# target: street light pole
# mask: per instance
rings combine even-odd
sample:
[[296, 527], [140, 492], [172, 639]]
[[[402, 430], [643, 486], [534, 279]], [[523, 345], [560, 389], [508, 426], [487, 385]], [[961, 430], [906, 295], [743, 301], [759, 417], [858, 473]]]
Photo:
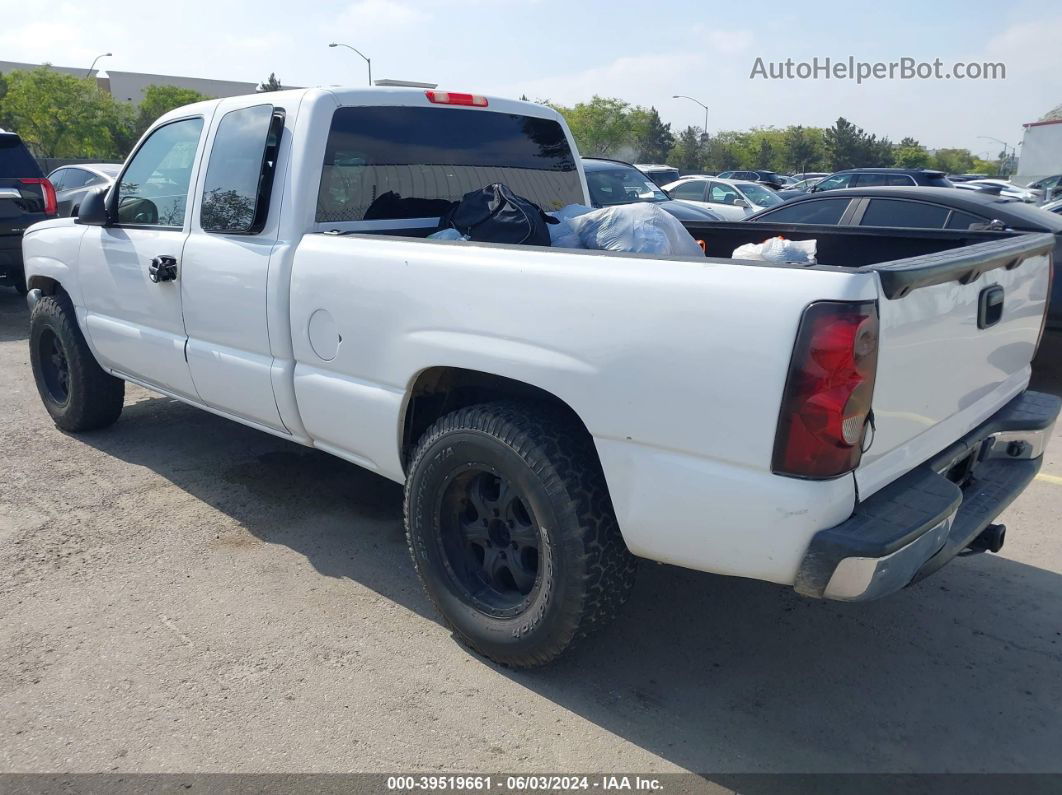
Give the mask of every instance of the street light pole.
[[344, 47], [351, 50], [361, 57], [366, 61], [368, 69], [368, 79], [370, 88], [373, 85], [372, 82], [371, 59], [354, 47], [348, 44], [342, 43], [334, 42], [327, 45], [331, 48], [340, 47]]
[[[989, 140], [1002, 144], [1004, 148], [1003, 152], [1004, 156], [1003, 161], [998, 171], [1002, 172], [1004, 167], [1009, 167], [1011, 157], [1016, 155], [1016, 147], [1000, 139], [988, 136], [976, 136], [980, 139]], [[1011, 149], [1012, 154], [1009, 156], [1007, 151], [1008, 147]]]
[[108, 52], [96, 56], [86, 73], [85, 78], [90, 77], [97, 63], [101, 58], [106, 57], [111, 57], [112, 53]]
[[708, 133], [707, 127], [708, 123], [708, 107], [702, 102], [686, 95], [673, 95], [673, 98], [684, 98], [689, 100], [704, 108], [705, 114], [705, 119], [703, 131], [706, 137]]

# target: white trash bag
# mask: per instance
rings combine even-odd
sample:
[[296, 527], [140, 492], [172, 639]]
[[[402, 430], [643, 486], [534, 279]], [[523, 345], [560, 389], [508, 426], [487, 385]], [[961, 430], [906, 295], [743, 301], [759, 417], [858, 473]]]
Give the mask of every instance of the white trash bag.
[[470, 238], [461, 234], [458, 230], [451, 228], [447, 228], [428, 235], [426, 239], [433, 240], [469, 240]]
[[551, 240], [551, 247], [580, 249], [585, 248], [576, 232], [570, 224], [571, 219], [594, 211], [592, 207], [575, 204], [571, 204], [549, 215], [558, 219], [560, 223], [547, 225]]
[[697, 242], [675, 217], [651, 203], [634, 203], [600, 209], [570, 218], [568, 222], [577, 234], [585, 248], [626, 252], [649, 253], [664, 256], [692, 256], [703, 257], [704, 253]]
[[733, 251], [732, 258], [745, 260], [766, 261], [776, 263], [805, 264], [816, 264], [817, 240], [795, 241], [786, 239], [779, 236], [771, 238], [759, 244], [744, 244]]

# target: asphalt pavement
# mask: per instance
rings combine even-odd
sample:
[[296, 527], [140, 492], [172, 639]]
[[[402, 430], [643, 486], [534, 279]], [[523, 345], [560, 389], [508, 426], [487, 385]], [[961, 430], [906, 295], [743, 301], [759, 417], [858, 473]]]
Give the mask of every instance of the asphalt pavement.
[[[1040, 476], [1002, 518], [1009, 529], [1004, 551], [959, 559], [933, 577], [884, 601], [859, 606], [807, 600], [782, 587], [645, 563], [621, 621], [576, 653], [547, 669], [514, 673], [482, 659], [453, 641], [421, 591], [403, 545], [400, 487], [325, 454], [297, 446], [133, 387], [121, 420], [111, 429], [75, 436], [56, 430], [38, 400], [28, 362], [26, 305], [11, 289], [0, 291], [0, 771], [305, 772], [325, 771], [812, 772], [1062, 771], [1062, 442], [1057, 433]], [[1062, 339], [1049, 339], [1037, 365], [1035, 387], [1062, 393]]]

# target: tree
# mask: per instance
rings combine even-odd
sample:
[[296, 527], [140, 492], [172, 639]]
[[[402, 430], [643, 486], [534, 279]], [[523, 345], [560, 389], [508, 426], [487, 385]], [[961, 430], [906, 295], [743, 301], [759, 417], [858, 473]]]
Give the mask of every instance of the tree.
[[55, 71], [46, 65], [32, 70], [15, 70], [5, 77], [6, 93], [2, 101], [2, 115], [5, 125], [15, 129], [40, 157], [92, 157], [111, 158], [123, 154], [116, 139], [116, 134], [128, 119], [127, 111], [108, 94], [97, 87], [95, 80], [76, 77]]
[[281, 82], [276, 76], [274, 72], [271, 72], [268, 79], [259, 84], [256, 90], [258, 92], [267, 92], [278, 91], [283, 89]]
[[875, 135], [862, 135], [859, 162], [859, 166], [878, 168], [892, 166], [895, 158], [895, 148], [888, 138], [879, 138]]
[[671, 124], [663, 124], [655, 107], [651, 107], [645, 115], [645, 120], [637, 134], [637, 140], [639, 151], [639, 158], [646, 162], [664, 162], [675, 143], [675, 137], [671, 131]]
[[828, 165], [831, 170], [836, 171], [856, 167], [863, 165], [860, 161], [863, 151], [864, 131], [840, 116], [833, 126], [824, 132], [824, 142]]
[[822, 153], [822, 132], [798, 126], [791, 126], [785, 130], [783, 140], [785, 166], [794, 173], [802, 173], [817, 169], [821, 165]]
[[169, 111], [181, 106], [209, 99], [209, 97], [195, 90], [166, 85], [153, 84], [146, 87], [135, 118], [133, 139], [137, 139], [161, 116]]
[[615, 98], [602, 97], [595, 95], [589, 102], [579, 103], [572, 107], [554, 106], [565, 118], [583, 156], [610, 156], [625, 146], [633, 149], [637, 145], [633, 113], [645, 111], [639, 108], [633, 108], [625, 101]]
[[758, 150], [756, 156], [757, 168], [770, 170], [774, 155], [774, 150], [770, 140], [766, 136], [761, 136], [759, 140]]
[[681, 132], [675, 145], [668, 156], [668, 162], [682, 171], [687, 172], [699, 171], [703, 169], [704, 153], [702, 147], [701, 128], [690, 126]]
[[974, 166], [974, 157], [967, 149], [953, 148], [937, 149], [933, 155], [931, 163], [932, 167], [944, 172], [957, 174], [971, 172]]
[[894, 163], [895, 167], [910, 168], [926, 168], [930, 162], [930, 155], [922, 145], [915, 139], [911, 137], [904, 137], [895, 148]]

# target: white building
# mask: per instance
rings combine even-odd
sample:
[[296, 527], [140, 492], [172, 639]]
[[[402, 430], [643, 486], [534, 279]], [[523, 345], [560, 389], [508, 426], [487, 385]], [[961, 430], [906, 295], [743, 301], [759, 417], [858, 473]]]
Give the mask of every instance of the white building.
[[1062, 174], [1062, 106], [1059, 106], [1038, 121], [1025, 124], [1025, 129], [1018, 172], [1013, 181], [1023, 185], [1048, 176]]

